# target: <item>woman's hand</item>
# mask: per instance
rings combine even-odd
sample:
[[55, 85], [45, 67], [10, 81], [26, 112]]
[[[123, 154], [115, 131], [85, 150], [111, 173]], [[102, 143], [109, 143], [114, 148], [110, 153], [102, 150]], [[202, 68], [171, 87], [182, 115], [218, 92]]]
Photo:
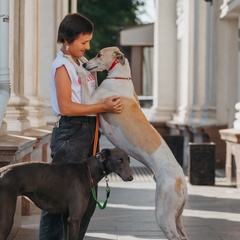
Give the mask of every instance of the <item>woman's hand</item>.
[[113, 97], [108, 97], [103, 103], [104, 109], [106, 112], [121, 113], [123, 108], [123, 104], [120, 98], [120, 96], [111, 96]]

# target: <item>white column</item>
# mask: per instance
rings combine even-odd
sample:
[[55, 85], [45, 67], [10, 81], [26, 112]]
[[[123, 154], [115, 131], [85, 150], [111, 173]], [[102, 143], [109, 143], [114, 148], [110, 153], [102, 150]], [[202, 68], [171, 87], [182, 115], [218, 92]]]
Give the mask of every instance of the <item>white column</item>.
[[1, 35], [0, 44], [0, 129], [2, 127], [1, 132], [3, 135], [6, 131], [6, 127], [5, 123], [2, 125], [2, 122], [10, 96], [10, 85], [9, 64], [9, 4], [8, 0], [0, 0], [0, 37]]
[[[55, 58], [60, 46], [58, 46], [57, 41], [57, 34], [59, 25], [61, 21], [65, 16], [68, 12], [68, 1], [64, 0], [57, 0], [53, 1], [45, 0], [39, 0], [39, 39], [38, 52], [39, 62], [38, 81], [39, 89], [41, 89], [40, 93], [40, 97], [44, 100], [44, 107], [45, 119], [47, 123], [53, 123], [57, 121], [57, 119], [54, 115], [52, 109], [50, 94], [50, 71], [52, 63]], [[71, 6], [76, 5], [75, 0], [72, 0]]]
[[7, 123], [7, 131], [21, 131], [30, 127], [30, 123], [27, 117], [27, 112], [25, 106], [29, 103], [28, 99], [24, 96], [23, 85], [24, 81], [23, 81], [21, 73], [23, 68], [23, 64], [22, 49], [23, 49], [20, 34], [22, 31], [23, 24], [19, 20], [23, 13], [21, 15], [22, 9], [22, 0], [15, 0], [13, 1], [9, 1], [10, 7], [9, 14], [10, 12], [9, 31], [9, 47], [10, 69], [11, 93], [11, 97], [8, 104], [5, 119]]
[[61, 8], [62, 12], [61, 10], [61, 18], [63, 18], [68, 12], [69, 14], [69, 9], [68, 11], [69, 7], [69, 1], [67, 0], [68, 1], [64, 0], [59, 0], [61, 1], [58, 1], [57, 5]]
[[[178, 102], [177, 113], [173, 116], [173, 121], [180, 124], [193, 123], [197, 123], [197, 117], [199, 118], [200, 107], [203, 102], [202, 96], [205, 68], [204, 62], [206, 53], [204, 48], [202, 49], [205, 43], [205, 35], [201, 36], [201, 31], [205, 33], [204, 30], [205, 25], [203, 21], [203, 26], [201, 26], [202, 21], [199, 23], [200, 16], [205, 20], [201, 13], [202, 4], [200, 1], [182, 0], [178, 0], [177, 11], [178, 15], [177, 24], [178, 33], [177, 38], [179, 42], [178, 47], [178, 68], [177, 85], [179, 101]], [[204, 39], [199, 40], [202, 36]]]
[[216, 101], [212, 101], [213, 97], [216, 100], [216, 88], [213, 88], [212, 69], [212, 30], [213, 32], [212, 23], [213, 19], [211, 18], [212, 6], [208, 3], [204, 1], [195, 1], [191, 3], [191, 11], [189, 12], [190, 16], [193, 13], [192, 21], [190, 20], [189, 24], [191, 27], [190, 31], [192, 32], [192, 43], [190, 51], [191, 54], [189, 64], [191, 71], [189, 77], [190, 86], [189, 97], [189, 109], [187, 121], [189, 123], [204, 125], [216, 123], [216, 105], [212, 105]]
[[[28, 14], [25, 14], [25, 39], [24, 43], [25, 47], [24, 56], [25, 59], [24, 64], [24, 71], [25, 75], [24, 80], [25, 84], [24, 85], [25, 94], [30, 101], [27, 110], [30, 112], [28, 117], [31, 121], [31, 126], [36, 127], [44, 125], [48, 123], [56, 122], [56, 118], [53, 114], [51, 106], [50, 93], [50, 71], [52, 62], [54, 59], [59, 48], [56, 41], [58, 28], [60, 22], [65, 16], [68, 13], [69, 1], [63, 0], [56, 0], [52, 1], [42, 0], [25, 0], [25, 10]], [[76, 1], [72, 0], [72, 10], [76, 9]], [[32, 56], [31, 60], [26, 56]], [[27, 83], [31, 80], [31, 84]], [[32, 36], [32, 38], [28, 37]]]
[[178, 84], [177, 86], [179, 98], [177, 112], [173, 118], [173, 122], [181, 124], [192, 124], [207, 125], [216, 123], [216, 92], [215, 79], [213, 79], [212, 64], [213, 29], [213, 6], [204, 1], [178, 0], [177, 9], [178, 16], [177, 23], [178, 34], [177, 38], [179, 42], [178, 47]]
[[39, 69], [39, 54], [38, 56], [39, 50], [44, 51], [43, 49], [39, 49], [39, 24], [38, 26], [39, 18], [39, 11], [38, 0], [25, 0], [25, 3], [23, 7], [24, 15], [23, 20], [23, 24], [24, 28], [22, 29], [23, 33], [22, 39], [23, 41], [23, 60], [24, 58], [22, 75], [24, 82], [24, 95], [29, 99], [29, 105], [25, 107], [28, 112], [28, 118], [30, 121], [32, 127], [37, 127], [42, 126], [46, 124], [44, 117], [43, 108], [43, 102], [40, 98], [40, 86], [39, 88], [40, 79], [38, 79]]
[[176, 0], [157, 0], [156, 3], [156, 18], [154, 26], [154, 56], [153, 79], [153, 105], [150, 116], [149, 115], [149, 120], [153, 122], [157, 121], [164, 122], [171, 119], [172, 115], [175, 110], [176, 100]]
[[59, 10], [58, 6], [60, 1], [58, 0], [57, 1], [41, 0], [39, 3], [39, 43], [38, 47], [39, 49], [38, 53], [39, 61], [38, 82], [39, 88], [41, 91], [39, 92], [40, 96], [44, 101], [44, 110], [46, 123], [53, 123], [57, 121], [57, 120], [53, 113], [51, 104], [50, 91], [50, 71], [52, 63], [56, 56], [58, 50], [57, 45], [57, 37], [58, 25], [62, 18], [62, 10]]
[[[235, 118], [236, 118], [233, 124], [234, 129], [240, 129], [240, 100], [239, 102], [240, 98], [240, 69], [239, 71], [240, 67], [240, 52], [238, 52], [238, 101], [235, 106], [235, 108], [237, 111], [237, 113], [235, 113]], [[240, 28], [240, 17], [238, 20], [238, 28]], [[238, 46], [240, 43], [240, 35], [238, 35]]]
[[11, 97], [8, 103], [6, 114], [4, 118], [7, 123], [7, 131], [22, 131], [31, 127], [38, 127], [46, 124], [46, 121], [51, 123], [57, 121], [52, 112], [51, 106], [49, 85], [50, 71], [51, 64], [59, 48], [56, 42], [58, 26], [60, 22], [68, 12], [68, 1], [64, 0], [28, 0], [24, 1], [20, 0], [9, 1], [10, 6], [9, 39], [10, 74], [11, 88]]
[[213, 45], [215, 45], [213, 40], [216, 35], [216, 24], [214, 20], [218, 18], [215, 15], [219, 8], [218, 5], [214, 4], [206, 3], [205, 1], [204, 5], [203, 10], [205, 18], [204, 21], [205, 31], [204, 35], [205, 41], [204, 47], [205, 55], [205, 59], [202, 59], [205, 64], [205, 78], [203, 82], [203, 94], [204, 102], [201, 108], [201, 112], [200, 125], [212, 125], [217, 123], [216, 112], [216, 104], [217, 92], [216, 88], [217, 84], [217, 79], [213, 77], [214, 72], [213, 71]]
[[177, 22], [176, 20], [178, 46], [177, 57], [177, 81], [176, 85], [177, 91], [176, 95], [177, 99], [177, 109], [176, 114], [173, 115], [173, 121], [179, 123], [185, 123], [188, 111], [189, 101], [189, 92], [190, 86], [189, 82], [190, 68], [189, 61], [190, 63], [190, 46], [192, 46], [192, 38], [190, 38], [192, 31], [191, 27], [189, 25], [193, 22], [190, 15], [190, 4], [189, 0], [177, 0]]
[[[230, 0], [223, 0], [219, 5], [219, 13], [220, 19], [218, 29], [219, 29], [218, 38], [220, 40], [219, 47], [220, 57], [223, 57], [219, 63], [219, 67], [220, 71], [219, 76], [223, 82], [223, 86], [220, 90], [221, 92], [222, 98], [218, 97], [219, 103], [219, 108], [218, 118], [222, 119], [224, 117], [228, 119], [228, 125], [231, 129], [232, 125], [236, 129], [240, 129], [240, 102], [238, 102], [240, 98], [240, 93], [239, 56], [239, 23], [239, 19], [240, 15], [238, 10], [240, 6], [240, 1], [238, 0], [228, 1]], [[235, 115], [235, 120], [233, 123], [234, 117], [234, 105], [238, 112]], [[227, 104], [227, 109], [222, 106], [224, 100]]]
[[77, 11], [77, 0], [71, 0], [71, 13], [76, 13]]
[[217, 54], [213, 54], [215, 62], [214, 60], [213, 73], [216, 69], [218, 70], [216, 78], [217, 86], [217, 119], [218, 123], [223, 123], [227, 124], [230, 128], [233, 126], [235, 111], [234, 107], [238, 99], [238, 61], [238, 18], [223, 18], [218, 23], [217, 48]]

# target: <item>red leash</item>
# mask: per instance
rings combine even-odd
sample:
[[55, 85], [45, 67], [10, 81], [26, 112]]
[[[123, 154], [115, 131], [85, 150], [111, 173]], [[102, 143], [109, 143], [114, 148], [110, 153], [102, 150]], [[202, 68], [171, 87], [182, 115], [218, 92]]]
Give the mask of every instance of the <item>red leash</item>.
[[[91, 179], [92, 189], [91, 188], [92, 195], [99, 208], [99, 209], [103, 210], [106, 207], [108, 199], [110, 195], [110, 189], [108, 185], [108, 179], [106, 179], [106, 185], [107, 183], [106, 192], [106, 199], [102, 206], [101, 203], [97, 200], [94, 182], [92, 176], [89, 166], [87, 165], [89, 173]], [[96, 153], [98, 144], [99, 132], [99, 114], [97, 114], [96, 119], [96, 126], [94, 139], [93, 154], [95, 157]]]
[[96, 155], [98, 143], [99, 133], [99, 114], [97, 114], [96, 117], [96, 124], [95, 133], [94, 140], [93, 151], [93, 155]]
[[[95, 156], [97, 151], [98, 142], [99, 132], [98, 133], [99, 127], [99, 114], [97, 114], [96, 117], [96, 125], [94, 139], [93, 152], [93, 156]], [[88, 164], [87, 163], [88, 171], [90, 176], [92, 188], [94, 188], [95, 184], [94, 183], [90, 169]]]

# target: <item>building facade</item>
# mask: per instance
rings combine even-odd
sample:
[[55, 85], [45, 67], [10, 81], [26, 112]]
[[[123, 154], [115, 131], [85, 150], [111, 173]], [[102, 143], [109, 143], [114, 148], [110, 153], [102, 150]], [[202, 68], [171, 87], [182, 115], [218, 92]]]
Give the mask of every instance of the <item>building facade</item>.
[[[194, 142], [213, 141], [218, 144], [219, 167], [223, 167], [225, 159], [225, 146], [219, 135], [219, 130], [227, 128], [240, 128], [240, 106], [239, 49], [239, 18], [240, 0], [219, 0], [215, 1], [195, 0], [157, 0], [156, 5], [156, 20], [154, 25], [153, 58], [152, 86], [153, 92], [153, 107], [143, 110], [151, 123], [163, 134], [179, 134], [184, 135], [186, 142]], [[50, 67], [58, 49], [56, 42], [56, 35], [59, 22], [69, 11], [76, 12], [76, 0], [70, 1], [73, 9], [69, 9], [69, 1], [63, 0], [1, 0], [1, 12], [4, 6], [9, 5], [4, 14], [9, 16], [7, 29], [9, 34], [1, 36], [0, 44], [5, 51], [1, 59], [1, 79], [8, 78], [11, 88], [10, 100], [3, 92], [4, 97], [0, 104], [2, 116], [1, 135], [5, 135], [14, 131], [24, 131], [31, 128], [38, 128], [55, 122], [57, 118], [53, 115], [51, 107], [49, 83]], [[143, 86], [147, 87], [146, 79]], [[6, 71], [6, 65], [10, 66]]]
[[225, 156], [226, 146], [219, 133], [219, 129], [232, 128], [239, 128], [239, 109], [239, 91], [240, 87], [239, 70], [239, 13], [240, 1], [236, 0], [227, 0], [211, 1], [173, 0], [167, 1], [161, 0], [156, 2], [156, 19], [154, 31], [154, 87], [155, 91], [153, 96], [154, 104], [150, 112], [149, 121], [166, 123], [170, 130], [171, 134], [180, 134], [184, 136], [186, 149], [188, 142], [194, 142], [198, 143], [211, 141], [216, 143], [216, 166], [221, 168], [225, 166]]

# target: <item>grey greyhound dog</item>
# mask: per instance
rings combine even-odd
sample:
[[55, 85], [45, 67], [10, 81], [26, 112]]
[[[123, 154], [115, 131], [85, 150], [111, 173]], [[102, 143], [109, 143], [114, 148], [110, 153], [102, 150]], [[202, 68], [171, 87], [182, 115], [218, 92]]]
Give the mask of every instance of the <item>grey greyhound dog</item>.
[[16, 207], [17, 196], [26, 196], [38, 207], [51, 213], [64, 213], [68, 216], [67, 223], [64, 227], [64, 239], [73, 240], [78, 240], [78, 236], [81, 219], [87, 207], [92, 187], [100, 181], [105, 176], [113, 172], [119, 175], [123, 181], [129, 181], [133, 180], [132, 172], [130, 166], [130, 159], [126, 152], [118, 148], [104, 149], [101, 152], [81, 163], [54, 163], [52, 164], [39, 162], [31, 163], [22, 163], [9, 165], [0, 169], [0, 240], [6, 240], [11, 230]]

